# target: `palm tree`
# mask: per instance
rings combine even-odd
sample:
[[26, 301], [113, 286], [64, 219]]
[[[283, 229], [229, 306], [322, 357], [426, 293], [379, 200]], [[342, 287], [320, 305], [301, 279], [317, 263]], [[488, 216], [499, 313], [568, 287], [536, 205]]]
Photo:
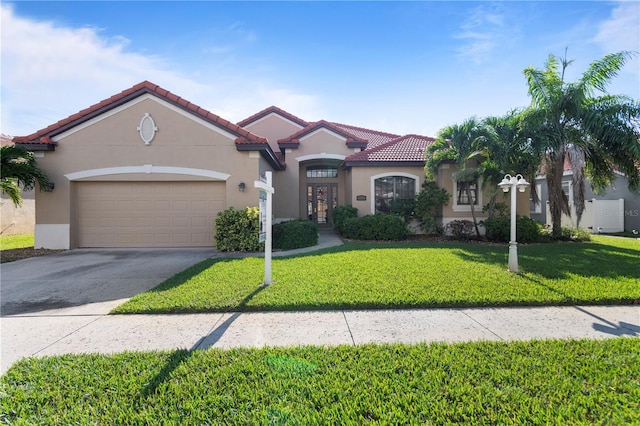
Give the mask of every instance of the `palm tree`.
[[[469, 167], [468, 162], [478, 153], [478, 149], [488, 137], [488, 131], [480, 120], [473, 117], [466, 120], [461, 124], [450, 125], [439, 131], [435, 142], [425, 150], [426, 159], [425, 170], [427, 177], [433, 178], [440, 162], [444, 160], [454, 160], [460, 170], [453, 175], [453, 179], [460, 184], [466, 182], [472, 182], [478, 180], [480, 170], [476, 167]], [[469, 202], [476, 234], [480, 236], [474, 204], [475, 200], [473, 196], [469, 185], [465, 185], [466, 196]]]
[[[483, 186], [493, 188], [488, 206], [488, 217], [492, 218], [497, 194], [502, 193], [497, 188], [504, 177], [505, 173], [526, 175], [532, 182], [535, 178], [535, 172], [534, 165], [537, 157], [531, 150], [531, 142], [522, 131], [522, 112], [518, 110], [513, 110], [500, 117], [488, 117], [482, 120], [487, 137], [480, 140], [481, 144], [478, 148], [482, 151], [483, 160], [480, 165], [479, 171], [482, 178]], [[533, 187], [531, 194], [536, 202], [538, 195]]]
[[594, 191], [601, 191], [614, 180], [616, 169], [627, 176], [630, 190], [636, 190], [640, 182], [640, 103], [626, 96], [606, 94], [606, 87], [634, 54], [625, 51], [607, 55], [601, 59], [593, 62], [576, 82], [565, 82], [565, 72], [572, 61], [565, 59], [550, 54], [543, 69], [528, 68], [524, 70], [532, 103], [524, 113], [523, 129], [531, 136], [533, 155], [541, 160], [549, 192], [549, 202], [554, 235], [561, 235], [561, 213], [570, 214], [568, 200], [562, 190], [562, 181], [565, 159], [571, 164], [574, 192], [573, 201], [576, 211], [578, 225], [584, 210], [584, 179], [588, 176]]
[[16, 145], [8, 145], [0, 147], [0, 190], [9, 197], [17, 208], [22, 205], [22, 197], [20, 193], [20, 187], [26, 191], [33, 189], [37, 183], [42, 190], [47, 190], [50, 186], [50, 181], [46, 173], [38, 168], [36, 160], [32, 153], [22, 146]]

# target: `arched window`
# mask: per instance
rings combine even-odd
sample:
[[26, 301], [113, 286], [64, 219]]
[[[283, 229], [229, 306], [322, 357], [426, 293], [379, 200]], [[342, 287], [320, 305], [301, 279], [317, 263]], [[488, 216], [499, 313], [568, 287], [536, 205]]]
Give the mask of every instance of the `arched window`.
[[403, 176], [388, 176], [375, 179], [374, 192], [375, 190], [375, 213], [389, 213], [392, 202], [397, 201], [410, 201], [414, 200], [416, 193], [415, 179]]

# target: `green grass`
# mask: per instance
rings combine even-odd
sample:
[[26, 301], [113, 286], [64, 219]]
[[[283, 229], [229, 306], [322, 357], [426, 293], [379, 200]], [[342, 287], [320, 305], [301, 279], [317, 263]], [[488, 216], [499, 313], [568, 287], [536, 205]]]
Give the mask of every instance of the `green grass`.
[[34, 234], [25, 234], [23, 235], [0, 236], [0, 250], [6, 250], [24, 248], [29, 248], [34, 246]]
[[516, 342], [482, 342], [456, 344], [380, 345], [248, 349], [130, 353], [111, 355], [69, 355], [41, 359], [33, 358], [18, 361], [0, 380], [0, 422], [19, 425], [84, 424], [236, 424], [240, 425], [263, 424], [446, 424], [637, 424], [640, 410], [640, 338], [617, 338], [602, 340], [561, 340]]
[[154, 289], [139, 295], [115, 309], [113, 313], [145, 313], [290, 310], [442, 307], [584, 304], [609, 304], [630, 303], [640, 298], [640, 241], [595, 236], [593, 242], [526, 245], [519, 246], [520, 276], [507, 271], [508, 247], [501, 245], [456, 244], [350, 244], [305, 255], [273, 259], [273, 284], [265, 288], [259, 288], [264, 272], [264, 261], [260, 258], [226, 259], [209, 259], [169, 279]]

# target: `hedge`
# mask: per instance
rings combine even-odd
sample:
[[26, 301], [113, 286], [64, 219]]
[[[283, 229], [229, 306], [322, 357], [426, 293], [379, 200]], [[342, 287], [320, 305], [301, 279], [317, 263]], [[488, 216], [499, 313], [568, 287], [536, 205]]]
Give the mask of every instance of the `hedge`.
[[368, 215], [360, 217], [347, 219], [344, 223], [343, 228], [343, 235], [345, 238], [359, 240], [400, 240], [406, 238], [408, 231], [407, 227], [403, 219], [396, 215], [390, 214], [378, 214], [374, 215]]
[[316, 223], [306, 219], [298, 219], [279, 223], [273, 225], [272, 243], [274, 249], [288, 250], [313, 246], [318, 243], [318, 226]]

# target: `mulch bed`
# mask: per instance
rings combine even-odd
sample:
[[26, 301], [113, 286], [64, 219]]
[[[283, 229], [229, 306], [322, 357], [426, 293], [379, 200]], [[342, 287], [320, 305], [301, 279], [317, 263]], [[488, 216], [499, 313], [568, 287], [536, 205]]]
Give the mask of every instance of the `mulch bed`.
[[490, 245], [505, 246], [509, 243], [490, 241], [483, 237], [479, 238], [474, 236], [467, 238], [457, 238], [450, 236], [440, 235], [410, 234], [404, 240], [382, 241], [373, 241], [367, 240], [365, 241], [342, 238], [343, 242], [353, 242], [376, 243], [409, 243], [413, 242], [422, 243], [459, 243], [474, 244]]
[[4, 250], [0, 251], [0, 263], [4, 263], [28, 258], [39, 256], [47, 255], [64, 251], [66, 250], [39, 249], [35, 249], [32, 247], [30, 248], [23, 248]]

